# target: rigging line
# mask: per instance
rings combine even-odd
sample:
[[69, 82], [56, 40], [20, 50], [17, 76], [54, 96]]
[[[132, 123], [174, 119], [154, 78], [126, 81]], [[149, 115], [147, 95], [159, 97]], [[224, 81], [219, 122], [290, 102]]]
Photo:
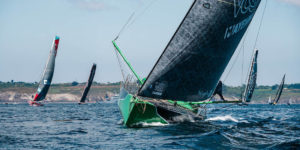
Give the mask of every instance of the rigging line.
[[[252, 49], [253, 51], [252, 56], [250, 61], [252, 61], [255, 53], [255, 47], [256, 47], [259, 36], [259, 35], [261, 28], [262, 24], [262, 20], [263, 20], [267, 4], [268, 0], [266, 0], [266, 1], [263, 11], [262, 17], [261, 17], [259, 26], [258, 33], [257, 33], [255, 41], [254, 46]], [[252, 63], [250, 63], [248, 69], [247, 73], [249, 76], [250, 70], [250, 66], [251, 68]], [[247, 78], [249, 77], [246, 76], [245, 80], [245, 84], [247, 82]]]
[[[241, 76], [241, 87], [243, 83], [243, 78], [244, 74], [243, 76], [244, 72], [244, 60], [245, 56], [244, 55], [245, 47], [244, 42], [246, 41], [243, 41], [243, 45], [242, 54], [242, 63]], [[244, 91], [242, 90], [244, 89], [240, 88], [241, 89], [241, 93]]]
[[251, 69], [250, 71], [252, 64], [252, 62], [254, 57], [255, 51], [255, 49], [253, 49], [253, 52], [252, 52], [250, 61], [247, 72], [247, 77], [246, 75], [244, 83], [247, 83], [248, 79], [248, 77], [250, 74]]
[[225, 77], [223, 81], [224, 83], [226, 81], [228, 77], [231, 72], [231, 71], [236, 63], [239, 55], [241, 51], [242, 47], [242, 45], [243, 45], [246, 38], [246, 35], [243, 40], [243, 42], [239, 50], [237, 55], [234, 60], [232, 65]]
[[133, 12], [127, 21], [121, 29], [115, 40], [119, 38], [118, 37], [122, 34], [125, 29], [129, 27], [141, 16], [145, 13], [148, 8], [150, 8], [151, 5], [156, 1], [158, 0], [153, 0], [153, 1], [148, 4], [150, 5], [147, 5], [145, 9], [136, 17], [134, 17], [136, 13], [136, 10]]
[[[48, 60], [47, 61], [44, 65], [42, 69], [44, 71], [39, 71], [39, 76], [38, 76], [36, 81], [38, 85], [39, 87], [39, 85], [42, 81], [44, 74], [45, 71], [48, 63], [49, 58], [51, 54], [51, 49], [50, 52], [48, 50], [47, 54], [46, 52], [44, 57]], [[43, 60], [45, 60], [44, 58]]]
[[[131, 21], [135, 14], [135, 10], [130, 16], [129, 18], [123, 26], [118, 34], [114, 40], [115, 42], [123, 32], [123, 31], [134, 23], [140, 15], [137, 17], [132, 21]], [[125, 83], [125, 72], [121, 63], [118, 53], [117, 53], [115, 49], [115, 54], [117, 58], [118, 62], [122, 75], [123, 80]], [[153, 1], [146, 7], [142, 13], [144, 13], [155, 1], [155, 0]]]
[[118, 38], [125, 29], [130, 21], [133, 17], [135, 13], [134, 11], [130, 16], [129, 18], [123, 26], [115, 39], [116, 41]]
[[115, 54], [117, 58], [118, 62], [121, 72], [124, 83], [125, 81], [125, 75], [121, 62], [117, 52], [116, 51], [115, 49], [114, 52], [115, 50]]
[[242, 55], [242, 62], [241, 75], [241, 84], [243, 83], [243, 79], [244, 65], [244, 53], [245, 49], [244, 51], [245, 47], [243, 42]]
[[148, 4], [145, 8], [145, 9], [142, 10], [141, 13], [137, 14], [139, 15], [133, 19], [128, 26], [129, 28], [137, 19], [138, 21], [138, 17], [139, 18], [153, 5], [157, 0], [154, 0]]
[[264, 16], [267, 4], [268, 0], [266, 0], [265, 6], [264, 7], [262, 16], [260, 20], [260, 23], [258, 31], [255, 42], [253, 49], [256, 47], [259, 36], [260, 31], [261, 29], [262, 23]]

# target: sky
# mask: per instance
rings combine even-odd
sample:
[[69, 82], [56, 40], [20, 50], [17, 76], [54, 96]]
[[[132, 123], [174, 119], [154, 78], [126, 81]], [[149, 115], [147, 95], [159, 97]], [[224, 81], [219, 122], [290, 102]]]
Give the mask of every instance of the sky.
[[[56, 34], [61, 38], [56, 61], [56, 66], [53, 79], [53, 83], [62, 83], [75, 81], [83, 82], [87, 80], [92, 63], [97, 63], [95, 82], [116, 82], [122, 80], [121, 74], [111, 41], [116, 37], [130, 16], [134, 13], [133, 19], [121, 33], [117, 42], [120, 47], [138, 74], [142, 77], [146, 77], [155, 63], [177, 28], [191, 4], [193, 0], [67, 0], [0, 0], [0, 81], [19, 81], [32, 82], [39, 81], [47, 60], [52, 42]], [[286, 72], [286, 83], [300, 83], [300, 17], [300, 0], [262, 0], [258, 10], [245, 36], [244, 50], [237, 56], [242, 44], [240, 44], [221, 78], [225, 84], [236, 86], [245, 82], [246, 77], [253, 51], [254, 44], [265, 5], [265, 12], [256, 48], [259, 49], [258, 64], [258, 85], [271, 85], [280, 83], [282, 77]], [[235, 57], [237, 61], [234, 63]]]

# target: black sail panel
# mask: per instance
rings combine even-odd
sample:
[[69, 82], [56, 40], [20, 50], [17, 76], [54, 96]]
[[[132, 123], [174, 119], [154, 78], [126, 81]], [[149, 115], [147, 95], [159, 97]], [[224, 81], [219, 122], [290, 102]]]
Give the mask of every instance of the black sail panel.
[[34, 101], [40, 101], [44, 99], [45, 99], [46, 95], [47, 95], [49, 88], [51, 84], [54, 72], [55, 64], [55, 60], [59, 43], [59, 39], [60, 40], [58, 36], [56, 36], [53, 42], [48, 59], [43, 75], [38, 87], [37, 91], [33, 100]]
[[140, 89], [138, 95], [145, 97], [186, 101], [199, 101], [207, 99], [212, 95], [222, 74], [245, 32], [252, 19], [261, 0], [213, 0], [207, 1], [199, 0], [195, 0], [182, 22], [153, 68], [142, 87]]
[[278, 102], [281, 96], [283, 88], [284, 88], [285, 76], [285, 74], [282, 79], [281, 83], [278, 89], [275, 97], [273, 101], [273, 104], [279, 103]]
[[82, 103], [86, 102], [85, 101], [87, 96], [93, 81], [95, 75], [96, 69], [96, 64], [92, 64], [94, 65], [92, 66], [88, 80], [88, 82], [87, 82], [80, 101]]
[[250, 102], [252, 98], [256, 85], [257, 75], [257, 62], [258, 50], [256, 50], [253, 58], [250, 71], [248, 79], [248, 82], [244, 92], [243, 98], [243, 102]]

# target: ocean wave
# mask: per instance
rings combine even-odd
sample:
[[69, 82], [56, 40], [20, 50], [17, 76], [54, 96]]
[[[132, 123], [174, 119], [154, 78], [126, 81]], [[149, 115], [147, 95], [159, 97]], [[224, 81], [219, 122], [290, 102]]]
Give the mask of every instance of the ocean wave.
[[227, 116], [218, 116], [206, 119], [205, 121], [228, 121], [239, 122], [239, 121], [230, 115], [225, 115]]

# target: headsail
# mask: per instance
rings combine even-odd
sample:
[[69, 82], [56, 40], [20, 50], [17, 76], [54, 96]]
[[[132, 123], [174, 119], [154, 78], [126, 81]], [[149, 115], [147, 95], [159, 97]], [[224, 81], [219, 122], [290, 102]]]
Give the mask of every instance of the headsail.
[[254, 90], [256, 86], [257, 72], [257, 62], [258, 50], [256, 50], [253, 58], [250, 71], [248, 79], [248, 82], [245, 89], [242, 100], [244, 102], [250, 102], [253, 95]]
[[198, 101], [205, 100], [211, 97], [224, 70], [238, 45], [253, 17], [260, 2], [260, 0], [211, 0], [209, 1], [195, 0], [177, 30], [173, 36], [140, 89], [138, 95], [140, 96], [154, 98], [187, 101]]
[[287, 105], [291, 105], [292, 103], [291, 97], [287, 103]]
[[282, 79], [281, 83], [276, 93], [276, 95], [273, 101], [273, 104], [277, 104], [281, 96], [283, 88], [284, 88], [285, 76], [285, 74]]
[[271, 96], [269, 96], [268, 103], [268, 104], [272, 104]]
[[81, 98], [80, 103], [84, 103], [86, 99], [88, 93], [92, 84], [95, 74], [96, 70], [96, 64], [92, 64], [94, 65], [92, 66], [88, 80], [88, 82], [87, 82]]
[[45, 99], [46, 96], [52, 81], [52, 79], [54, 72], [55, 64], [55, 60], [59, 43], [60, 38], [57, 35], [54, 40], [53, 44], [51, 48], [48, 60], [42, 78], [40, 82], [36, 93], [34, 97], [33, 101], [40, 101], [44, 99]]

